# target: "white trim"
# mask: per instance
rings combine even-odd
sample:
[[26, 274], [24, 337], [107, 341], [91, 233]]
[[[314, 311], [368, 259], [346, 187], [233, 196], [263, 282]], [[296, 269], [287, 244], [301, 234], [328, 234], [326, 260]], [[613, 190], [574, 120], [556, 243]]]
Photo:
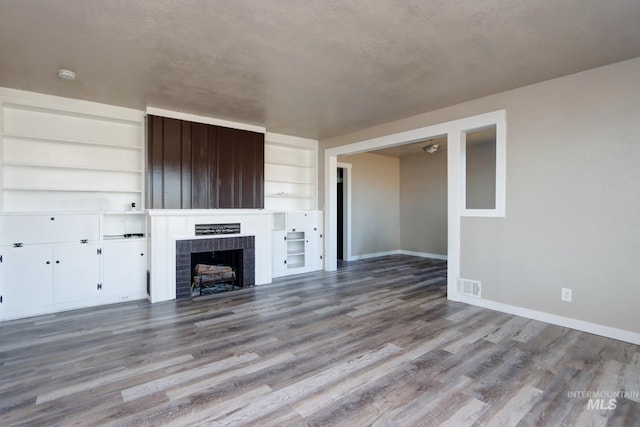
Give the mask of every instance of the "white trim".
[[460, 295], [459, 301], [472, 305], [502, 312], [544, 322], [581, 331], [623, 341], [638, 345], [640, 345], [640, 333], [633, 332], [617, 328], [597, 324], [567, 317], [534, 310], [511, 305], [489, 300]]
[[194, 122], [208, 124], [225, 127], [262, 133], [266, 133], [266, 128], [254, 125], [203, 116], [179, 112], [148, 106], [146, 109], [146, 114]]
[[457, 281], [460, 274], [461, 242], [461, 218], [459, 214], [459, 205], [460, 199], [459, 195], [462, 190], [460, 186], [460, 148], [461, 132], [456, 132], [452, 131], [447, 134], [448, 143], [447, 158], [447, 183], [448, 199], [447, 204], [448, 208], [447, 227], [448, 245], [447, 249], [448, 253], [447, 272], [447, 296], [449, 300], [458, 301], [459, 297], [459, 289], [457, 285]]
[[325, 237], [324, 242], [325, 250], [324, 263], [325, 271], [337, 271], [337, 189], [337, 155], [331, 156], [326, 149], [325, 154], [325, 190], [324, 223]]
[[479, 128], [489, 125], [496, 124], [496, 141], [495, 190], [495, 209], [466, 209], [466, 131], [472, 131], [472, 128], [462, 131], [460, 137], [460, 196], [461, 216], [470, 217], [505, 217], [506, 197], [506, 112], [501, 110], [492, 115], [484, 125], [476, 127]]
[[449, 256], [445, 255], [436, 254], [420, 252], [405, 250], [400, 250], [400, 254], [414, 256], [418, 257], [435, 259], [442, 260], [447, 260]]

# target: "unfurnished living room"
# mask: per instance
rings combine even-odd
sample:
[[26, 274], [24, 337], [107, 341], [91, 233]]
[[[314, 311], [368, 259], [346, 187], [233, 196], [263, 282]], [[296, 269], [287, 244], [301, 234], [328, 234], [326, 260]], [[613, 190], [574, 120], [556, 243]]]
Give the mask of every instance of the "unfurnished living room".
[[3, 426], [136, 425], [215, 426], [640, 426], [640, 4], [639, 0], [334, 1], [250, 0], [0, 0], [0, 422]]

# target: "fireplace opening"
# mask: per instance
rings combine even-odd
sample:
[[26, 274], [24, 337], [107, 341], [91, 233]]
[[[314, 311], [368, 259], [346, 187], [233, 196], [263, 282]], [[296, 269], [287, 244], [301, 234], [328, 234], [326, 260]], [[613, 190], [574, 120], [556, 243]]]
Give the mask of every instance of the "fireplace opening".
[[242, 249], [230, 250], [199, 252], [191, 253], [191, 297], [215, 293], [226, 292], [242, 288], [243, 278], [242, 260], [243, 256]]
[[194, 267], [199, 264], [210, 265], [222, 264], [235, 269], [235, 282], [232, 289], [253, 287], [255, 283], [255, 236], [236, 236], [228, 237], [184, 239], [176, 240], [176, 299], [192, 298], [193, 274]]

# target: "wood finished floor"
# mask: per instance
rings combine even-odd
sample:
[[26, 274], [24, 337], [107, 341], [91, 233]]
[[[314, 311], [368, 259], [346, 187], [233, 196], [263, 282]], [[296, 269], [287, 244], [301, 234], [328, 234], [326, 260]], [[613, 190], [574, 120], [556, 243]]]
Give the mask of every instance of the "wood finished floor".
[[445, 300], [445, 262], [404, 256], [394, 256], [350, 263], [335, 273], [322, 272], [276, 280], [272, 285], [185, 301], [154, 304], [134, 302], [0, 323], [0, 425], [133, 425], [224, 425], [465, 426], [537, 426], [640, 425], [640, 397], [617, 398], [615, 410], [588, 409], [588, 398], [569, 397], [568, 391], [640, 391], [640, 347], [610, 339]]

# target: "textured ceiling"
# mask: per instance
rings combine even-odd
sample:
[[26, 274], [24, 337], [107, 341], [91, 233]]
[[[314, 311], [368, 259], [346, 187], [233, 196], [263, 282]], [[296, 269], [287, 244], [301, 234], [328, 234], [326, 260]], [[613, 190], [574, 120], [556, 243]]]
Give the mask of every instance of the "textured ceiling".
[[[505, 90], [640, 56], [640, 0], [423, 0], [419, 1], [247, 0], [0, 0], [0, 86], [15, 88], [142, 109], [151, 106], [265, 126], [271, 131], [315, 138], [323, 138], [465, 101]], [[78, 79], [74, 82], [57, 80], [56, 71], [60, 66], [78, 72]]]

